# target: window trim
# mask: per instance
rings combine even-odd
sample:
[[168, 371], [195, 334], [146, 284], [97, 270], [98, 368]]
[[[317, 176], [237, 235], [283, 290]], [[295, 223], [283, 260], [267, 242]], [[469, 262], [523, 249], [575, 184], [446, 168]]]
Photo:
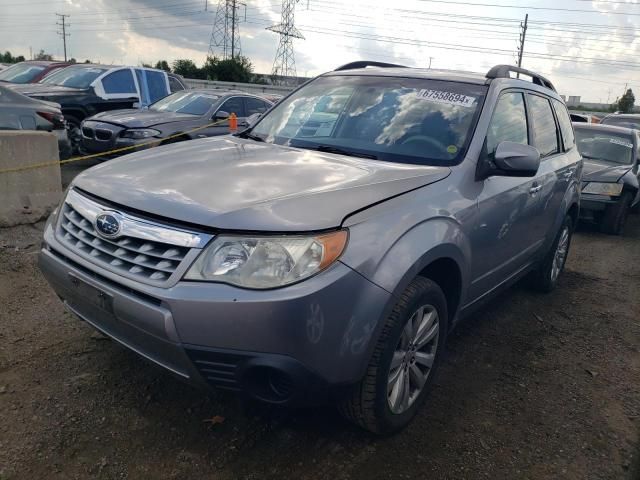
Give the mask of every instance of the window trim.
[[536, 143], [536, 139], [533, 116], [531, 107], [528, 109], [531, 119], [530, 124], [531, 124], [534, 143], [533, 145], [540, 153], [540, 160], [543, 161], [560, 154], [564, 153], [564, 148], [561, 139], [561, 134], [555, 111], [551, 102], [551, 98], [536, 91], [527, 90], [525, 94], [527, 105], [529, 101], [528, 95], [537, 96], [546, 100], [551, 110], [555, 126], [557, 151], [543, 155], [540, 151]]
[[[565, 153], [570, 151], [576, 148], [575, 132], [571, 120], [569, 112], [565, 104], [561, 100], [553, 99], [552, 97], [551, 101], [552, 109], [556, 117], [556, 121], [558, 125], [558, 132], [560, 135], [562, 148], [562, 152]], [[566, 112], [569, 117], [569, 123], [571, 128], [574, 133], [573, 137], [574, 137], [573, 145], [569, 148], [566, 148], [564, 140], [564, 135], [562, 132], [562, 130], [558, 116], [558, 112], [556, 110], [555, 105], [556, 103], [560, 105]]]

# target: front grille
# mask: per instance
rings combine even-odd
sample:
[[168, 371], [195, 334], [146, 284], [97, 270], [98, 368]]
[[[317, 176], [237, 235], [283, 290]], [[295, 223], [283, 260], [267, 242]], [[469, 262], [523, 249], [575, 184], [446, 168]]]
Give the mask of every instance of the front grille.
[[202, 376], [214, 387], [230, 390], [239, 390], [240, 388], [236, 372], [239, 363], [246, 358], [244, 356], [200, 350], [190, 348], [185, 350]]
[[68, 203], [64, 203], [61, 208], [58, 235], [59, 240], [73, 251], [95, 263], [115, 272], [148, 283], [165, 283], [176, 270], [189, 251], [187, 247], [177, 246], [155, 241], [126, 236], [111, 240], [100, 236], [95, 229], [92, 221], [82, 215]]
[[112, 135], [112, 132], [108, 130], [98, 129], [95, 130], [95, 135], [96, 139], [103, 141], [107, 141], [111, 139]]
[[93, 129], [92, 129], [88, 127], [82, 127], [82, 132], [83, 136], [87, 138], [92, 139], [94, 138], [94, 134]]

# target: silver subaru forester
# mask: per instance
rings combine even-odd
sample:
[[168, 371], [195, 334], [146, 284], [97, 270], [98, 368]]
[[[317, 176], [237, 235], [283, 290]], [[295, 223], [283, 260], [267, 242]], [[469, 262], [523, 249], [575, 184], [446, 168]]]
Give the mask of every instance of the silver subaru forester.
[[[92, 168], [76, 178], [46, 226], [39, 266], [70, 311], [113, 339], [194, 384], [237, 391], [266, 402], [281, 404], [310, 404], [333, 400], [347, 417], [372, 432], [387, 433], [405, 427], [423, 403], [443, 354], [447, 334], [465, 317], [501, 290], [525, 276], [535, 289], [552, 291], [566, 260], [574, 224], [578, 217], [582, 166], [567, 109], [551, 83], [539, 74], [510, 66], [495, 66], [486, 75], [409, 68], [374, 62], [356, 62], [320, 76], [291, 93], [247, 129], [236, 135], [190, 141], [129, 155]], [[511, 77], [518, 72], [531, 81]]]

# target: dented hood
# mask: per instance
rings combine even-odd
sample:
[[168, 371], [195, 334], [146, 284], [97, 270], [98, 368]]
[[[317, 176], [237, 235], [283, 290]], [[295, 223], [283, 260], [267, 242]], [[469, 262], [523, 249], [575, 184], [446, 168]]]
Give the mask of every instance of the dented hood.
[[449, 175], [450, 168], [391, 163], [282, 146], [225, 136], [190, 141], [144, 151], [119, 158], [87, 170], [73, 181], [75, 187], [127, 208], [167, 218], [218, 229], [284, 232], [324, 230], [340, 226], [344, 218], [354, 212], [406, 192], [440, 180]]

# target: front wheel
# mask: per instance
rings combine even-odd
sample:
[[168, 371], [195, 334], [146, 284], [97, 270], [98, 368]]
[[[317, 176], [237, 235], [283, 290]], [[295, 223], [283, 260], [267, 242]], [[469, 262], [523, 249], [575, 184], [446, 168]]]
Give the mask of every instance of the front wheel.
[[71, 154], [78, 154], [82, 137], [81, 128], [81, 120], [71, 115], [65, 115], [65, 119], [67, 126], [67, 133], [68, 137], [71, 147]]
[[633, 197], [630, 192], [624, 192], [617, 203], [608, 206], [604, 214], [601, 226], [601, 228], [604, 233], [615, 235], [622, 235], [626, 221], [629, 213], [631, 202], [633, 201]]
[[530, 274], [530, 285], [536, 290], [547, 293], [552, 291], [556, 287], [560, 274], [564, 268], [568, 255], [571, 242], [573, 227], [573, 220], [568, 214], [564, 220], [551, 248], [538, 268]]
[[400, 430], [410, 422], [426, 398], [444, 350], [447, 322], [447, 307], [445, 295], [436, 283], [426, 278], [417, 277], [407, 288], [387, 319], [376, 345], [364, 378], [350, 390], [340, 405], [340, 411], [346, 418], [365, 429], [378, 434], [388, 434]]

